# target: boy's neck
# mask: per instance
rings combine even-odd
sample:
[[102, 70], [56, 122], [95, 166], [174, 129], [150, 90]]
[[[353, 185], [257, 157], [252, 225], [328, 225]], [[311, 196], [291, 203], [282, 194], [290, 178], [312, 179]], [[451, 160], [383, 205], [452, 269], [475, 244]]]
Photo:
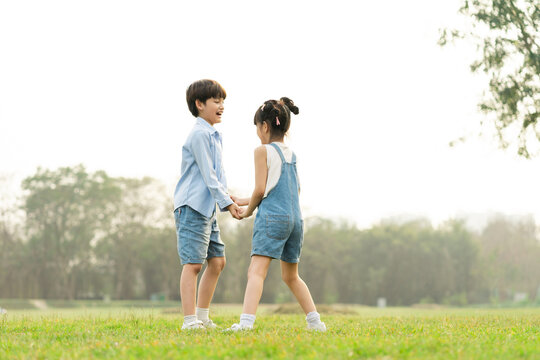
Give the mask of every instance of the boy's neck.
[[198, 117], [202, 119], [210, 125], [213, 126], [215, 125], [210, 121], [199, 115]]

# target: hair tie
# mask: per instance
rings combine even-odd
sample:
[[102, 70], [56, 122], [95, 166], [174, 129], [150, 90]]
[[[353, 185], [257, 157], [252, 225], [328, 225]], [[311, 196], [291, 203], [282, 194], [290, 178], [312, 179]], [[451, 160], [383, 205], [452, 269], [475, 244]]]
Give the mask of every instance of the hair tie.
[[263, 113], [264, 111], [265, 104], [263, 104], [260, 108], [260, 109]]
[[278, 116], [276, 116], [276, 125], [279, 126], [280, 124], [280, 122]]

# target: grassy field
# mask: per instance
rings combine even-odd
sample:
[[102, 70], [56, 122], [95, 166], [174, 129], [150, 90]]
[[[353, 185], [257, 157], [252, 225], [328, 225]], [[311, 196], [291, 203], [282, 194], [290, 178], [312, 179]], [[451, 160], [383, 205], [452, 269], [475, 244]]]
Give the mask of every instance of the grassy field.
[[[85, 309], [13, 310], [0, 317], [0, 359], [75, 359], [79, 358], [214, 359], [261, 358], [284, 359], [344, 359], [348, 358], [399, 359], [540, 359], [540, 309], [438, 309], [428, 310], [397, 308], [380, 309], [355, 307], [351, 314], [322, 314], [329, 329], [326, 333], [313, 333], [306, 330], [304, 317], [300, 314], [275, 314], [275, 307], [263, 307], [259, 311], [255, 331], [230, 334], [217, 330], [198, 332], [181, 332], [181, 314], [174, 309], [89, 308]], [[237, 320], [241, 307], [220, 305], [212, 309], [211, 315], [217, 324], [227, 328]]]

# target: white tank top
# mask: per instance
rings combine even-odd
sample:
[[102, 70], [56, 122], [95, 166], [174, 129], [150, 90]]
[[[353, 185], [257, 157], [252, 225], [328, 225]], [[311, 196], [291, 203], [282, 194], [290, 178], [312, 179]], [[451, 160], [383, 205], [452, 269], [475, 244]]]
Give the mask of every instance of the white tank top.
[[[281, 166], [282, 164], [281, 159], [276, 149], [270, 144], [266, 144], [267, 158], [267, 164], [268, 172], [265, 192], [263, 198], [267, 197], [268, 193], [276, 186], [279, 180], [281, 173]], [[292, 160], [293, 151], [285, 144], [280, 142], [274, 142], [281, 150], [285, 158], [286, 162], [291, 162]]]

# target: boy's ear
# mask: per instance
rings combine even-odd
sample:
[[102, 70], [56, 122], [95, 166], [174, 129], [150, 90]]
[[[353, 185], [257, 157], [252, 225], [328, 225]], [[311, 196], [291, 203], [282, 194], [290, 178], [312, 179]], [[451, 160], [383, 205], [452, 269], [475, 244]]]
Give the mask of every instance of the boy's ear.
[[196, 99], [195, 102], [195, 104], [198, 110], [201, 111], [202, 111], [204, 107], [204, 103], [202, 102], [198, 99]]

